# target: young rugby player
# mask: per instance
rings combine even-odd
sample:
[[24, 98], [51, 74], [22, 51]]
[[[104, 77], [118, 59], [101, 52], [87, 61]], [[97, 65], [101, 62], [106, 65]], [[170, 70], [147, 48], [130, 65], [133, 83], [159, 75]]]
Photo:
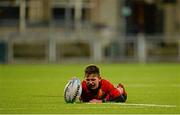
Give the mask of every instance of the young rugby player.
[[108, 81], [109, 80], [103, 79], [101, 77], [99, 68], [95, 65], [90, 65], [85, 68], [85, 74], [84, 78], [85, 78], [82, 82], [82, 93], [80, 99], [83, 102], [101, 103], [104, 102], [125, 102], [127, 98], [127, 94], [122, 84], [118, 84], [118, 86], [116, 87], [112, 86], [114, 85]]

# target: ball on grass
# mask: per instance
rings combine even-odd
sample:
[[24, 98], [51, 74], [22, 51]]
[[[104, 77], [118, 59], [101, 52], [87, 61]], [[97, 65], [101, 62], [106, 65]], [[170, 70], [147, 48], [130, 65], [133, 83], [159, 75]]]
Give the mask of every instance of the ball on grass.
[[80, 96], [82, 92], [82, 89], [81, 82], [78, 78], [74, 77], [66, 84], [66, 85], [64, 89], [64, 99], [66, 103], [73, 103], [77, 101], [77, 100]]

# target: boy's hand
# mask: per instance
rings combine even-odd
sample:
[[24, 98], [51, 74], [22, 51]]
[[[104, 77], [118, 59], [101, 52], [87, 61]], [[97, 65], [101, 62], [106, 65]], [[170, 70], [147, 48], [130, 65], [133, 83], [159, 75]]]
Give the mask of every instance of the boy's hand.
[[88, 102], [92, 103], [102, 103], [102, 100], [94, 99], [93, 99]]

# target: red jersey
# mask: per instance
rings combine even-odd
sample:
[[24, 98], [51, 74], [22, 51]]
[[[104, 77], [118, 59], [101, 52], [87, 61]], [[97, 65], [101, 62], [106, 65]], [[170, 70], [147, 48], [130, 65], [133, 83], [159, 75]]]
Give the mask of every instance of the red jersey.
[[103, 79], [102, 78], [99, 84], [99, 87], [96, 89], [95, 90], [89, 89], [88, 88], [85, 81], [82, 81], [82, 92], [81, 97], [80, 99], [84, 102], [88, 102], [93, 99], [97, 99], [107, 101], [111, 101], [115, 100], [120, 96], [123, 94], [112, 84], [107, 80]]

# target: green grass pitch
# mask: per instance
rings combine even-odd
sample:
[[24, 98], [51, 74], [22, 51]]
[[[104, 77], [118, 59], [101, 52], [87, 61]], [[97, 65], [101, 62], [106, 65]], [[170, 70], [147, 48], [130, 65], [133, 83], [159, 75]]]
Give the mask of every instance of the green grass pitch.
[[94, 113], [99, 114], [117, 114], [122, 113], [126, 114], [137, 113], [137, 114], [142, 113], [144, 114], [149, 113], [151, 114], [156, 113], [169, 114], [176, 113], [180, 114], [180, 64], [114, 64], [101, 64], [97, 65], [101, 68], [101, 73], [103, 77], [111, 81], [115, 85], [120, 82], [124, 84], [128, 93], [128, 98], [126, 104], [116, 104], [112, 103], [100, 104], [90, 104], [82, 103], [68, 104], [64, 102], [63, 94], [64, 86], [72, 76], [76, 76], [83, 80], [83, 74], [86, 64], [74, 65], [66, 64], [58, 65], [0, 65], [0, 114], [7, 113], [24, 113], [22, 114], [31, 113], [39, 113], [44, 114], [48, 113], [52, 114], [57, 113], [62, 114], [66, 113], [67, 114], [90, 114]]

